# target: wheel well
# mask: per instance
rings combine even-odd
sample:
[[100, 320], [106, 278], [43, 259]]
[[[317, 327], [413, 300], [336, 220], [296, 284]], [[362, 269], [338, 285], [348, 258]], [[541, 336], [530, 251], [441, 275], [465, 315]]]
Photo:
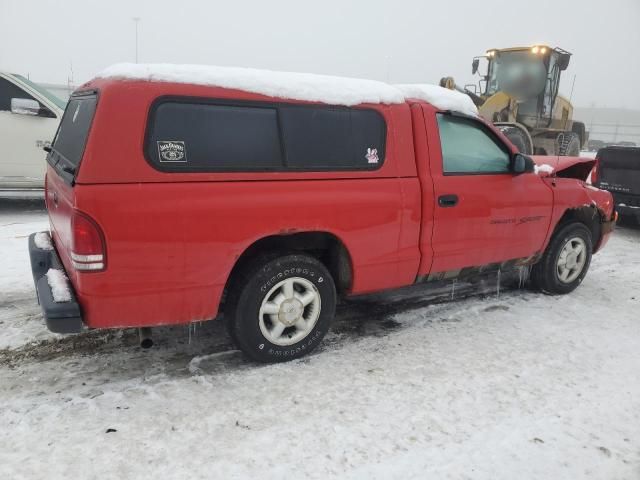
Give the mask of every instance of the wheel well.
[[554, 233], [569, 223], [578, 222], [583, 223], [588, 228], [591, 233], [593, 246], [594, 251], [595, 251], [600, 241], [601, 233], [601, 227], [602, 217], [600, 211], [594, 206], [583, 206], [581, 207], [571, 208], [566, 210], [555, 228]]
[[348, 251], [342, 241], [332, 234], [327, 232], [302, 232], [283, 235], [273, 235], [259, 239], [247, 248], [237, 260], [229, 276], [226, 287], [230, 284], [236, 274], [258, 257], [271, 254], [299, 252], [308, 254], [316, 258], [326, 266], [335, 281], [337, 292], [343, 293], [349, 290], [352, 284], [352, 262]]

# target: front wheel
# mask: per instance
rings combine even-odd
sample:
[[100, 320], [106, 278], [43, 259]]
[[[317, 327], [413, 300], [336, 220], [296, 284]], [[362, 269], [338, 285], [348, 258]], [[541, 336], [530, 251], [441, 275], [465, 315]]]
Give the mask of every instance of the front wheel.
[[555, 294], [565, 294], [571, 292], [581, 283], [589, 268], [593, 251], [591, 233], [584, 224], [575, 222], [562, 227], [554, 236], [549, 244], [540, 261], [533, 266], [531, 274], [531, 279], [534, 286], [546, 293]]
[[241, 350], [252, 359], [262, 362], [281, 362], [301, 357], [313, 350], [327, 333], [335, 313], [336, 299], [335, 285], [331, 275], [323, 264], [311, 256], [300, 254], [293, 254], [271, 259], [265, 257], [256, 260], [235, 279], [230, 291], [225, 314], [231, 335]]

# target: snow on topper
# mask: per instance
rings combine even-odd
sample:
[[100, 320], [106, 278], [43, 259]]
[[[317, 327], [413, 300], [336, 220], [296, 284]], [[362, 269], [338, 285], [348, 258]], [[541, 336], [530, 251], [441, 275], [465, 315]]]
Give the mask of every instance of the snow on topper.
[[378, 152], [377, 154], [377, 149], [367, 148], [367, 153], [365, 156], [366, 160], [367, 159], [369, 164], [377, 164], [379, 161]]

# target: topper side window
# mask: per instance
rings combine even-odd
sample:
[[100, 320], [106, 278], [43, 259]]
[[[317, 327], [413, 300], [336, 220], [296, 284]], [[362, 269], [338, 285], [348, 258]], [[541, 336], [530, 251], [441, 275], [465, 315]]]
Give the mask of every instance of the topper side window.
[[386, 128], [384, 117], [374, 110], [327, 106], [258, 102], [245, 102], [174, 97], [167, 97], [157, 100], [150, 112], [145, 141], [145, 156], [153, 167], [162, 171], [206, 172], [229, 171], [310, 171], [376, 170], [384, 163]]

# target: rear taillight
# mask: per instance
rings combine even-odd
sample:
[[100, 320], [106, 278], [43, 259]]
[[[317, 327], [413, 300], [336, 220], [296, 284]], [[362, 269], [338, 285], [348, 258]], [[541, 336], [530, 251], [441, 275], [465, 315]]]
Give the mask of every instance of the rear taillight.
[[591, 172], [591, 183], [592, 185], [596, 185], [598, 181], [599, 171], [599, 165], [600, 161], [599, 158], [596, 158], [595, 161], [593, 168]]
[[104, 237], [100, 228], [93, 220], [84, 214], [76, 211], [73, 215], [72, 220], [72, 239], [71, 258], [73, 266], [76, 270], [83, 271], [99, 271], [104, 270], [106, 263], [106, 255]]

